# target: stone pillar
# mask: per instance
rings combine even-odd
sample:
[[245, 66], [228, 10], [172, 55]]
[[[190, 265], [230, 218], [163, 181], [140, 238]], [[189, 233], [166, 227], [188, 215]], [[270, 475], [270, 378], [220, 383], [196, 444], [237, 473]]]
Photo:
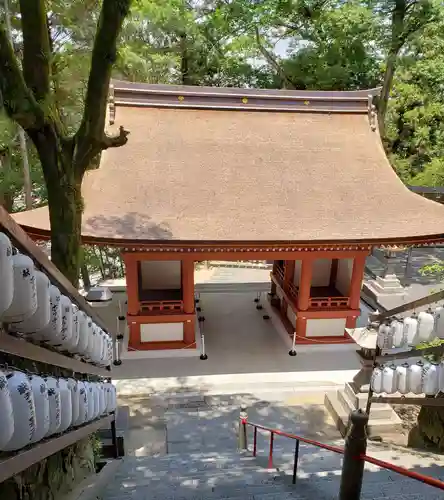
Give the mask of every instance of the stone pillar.
[[366, 430], [368, 422], [368, 415], [361, 410], [357, 410], [351, 413], [350, 418], [351, 425], [345, 441], [343, 465], [342, 470], [339, 496], [339, 500], [359, 500], [361, 496], [361, 492], [364, 470], [365, 461], [360, 457], [366, 453], [367, 443], [367, 434]]

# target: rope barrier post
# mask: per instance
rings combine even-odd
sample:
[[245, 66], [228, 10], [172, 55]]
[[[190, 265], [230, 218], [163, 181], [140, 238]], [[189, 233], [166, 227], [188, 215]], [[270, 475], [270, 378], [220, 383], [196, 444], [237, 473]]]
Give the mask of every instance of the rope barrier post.
[[366, 453], [367, 443], [367, 433], [368, 415], [359, 409], [350, 413], [350, 420], [351, 424], [345, 440], [344, 455], [342, 470], [339, 496], [339, 500], [360, 500], [361, 492], [365, 461], [360, 457]]
[[238, 443], [238, 450], [248, 450], [247, 435], [247, 421], [248, 417], [247, 413], [247, 409], [245, 405], [241, 405], [240, 412], [239, 420]]
[[296, 340], [296, 329], [293, 333], [292, 347], [288, 354], [293, 357], [297, 355], [296, 348], [295, 350]]

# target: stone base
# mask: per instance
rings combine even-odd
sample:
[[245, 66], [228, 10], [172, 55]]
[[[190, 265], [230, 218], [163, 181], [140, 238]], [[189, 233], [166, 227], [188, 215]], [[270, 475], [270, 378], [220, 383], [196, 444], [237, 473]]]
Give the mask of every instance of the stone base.
[[406, 291], [400, 282], [396, 275], [387, 275], [385, 278], [377, 277], [376, 280], [372, 280], [368, 283], [364, 283], [363, 287], [366, 293], [370, 294], [372, 296], [378, 301], [378, 298], [382, 296], [395, 296], [402, 297], [406, 295]]

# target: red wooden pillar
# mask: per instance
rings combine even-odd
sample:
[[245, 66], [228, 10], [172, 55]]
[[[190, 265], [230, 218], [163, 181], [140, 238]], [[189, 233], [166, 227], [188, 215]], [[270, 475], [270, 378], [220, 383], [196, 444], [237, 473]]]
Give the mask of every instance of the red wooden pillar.
[[194, 295], [194, 261], [186, 259], [181, 261], [182, 291], [182, 296], [184, 313], [194, 315], [184, 323], [184, 342], [187, 344], [192, 344], [195, 340], [195, 323], [194, 312], [195, 308]]
[[133, 255], [129, 254], [124, 254], [122, 255], [125, 267], [125, 272], [127, 291], [127, 305], [128, 315], [137, 315], [139, 312], [138, 280], [138, 261]]
[[140, 333], [140, 325], [131, 324], [131, 316], [138, 316], [140, 308], [139, 306], [138, 285], [138, 261], [131, 253], [125, 253], [122, 255], [125, 267], [125, 273], [127, 293], [127, 307], [129, 334], [128, 345], [134, 348], [139, 347], [141, 342]]
[[294, 281], [295, 261], [293, 260], [287, 260], [286, 262], [285, 260], [284, 275], [284, 290], [287, 291], [288, 289], [288, 284], [293, 282]]
[[363, 281], [367, 253], [362, 253], [355, 256], [353, 263], [353, 267], [349, 290], [349, 295], [350, 301], [349, 305], [350, 309], [359, 309], [360, 305], [360, 297], [362, 281]]
[[[272, 279], [271, 281], [271, 291], [272, 295], [275, 295], [277, 290], [277, 288], [275, 283]], [[277, 265], [277, 261], [275, 260], [273, 261], [272, 274], [275, 275], [276, 275]]]
[[303, 316], [303, 311], [305, 311], [309, 308], [309, 304], [313, 267], [313, 258], [303, 258], [301, 264], [301, 273], [298, 293], [297, 308], [298, 310], [296, 322], [296, 332], [298, 336], [306, 337], [306, 330], [307, 320]]

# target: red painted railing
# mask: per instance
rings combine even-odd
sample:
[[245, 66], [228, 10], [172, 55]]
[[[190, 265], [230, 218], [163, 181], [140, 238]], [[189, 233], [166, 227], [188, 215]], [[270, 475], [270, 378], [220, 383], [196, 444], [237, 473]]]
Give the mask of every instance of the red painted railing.
[[280, 266], [276, 266], [275, 273], [276, 278], [277, 278], [281, 285], [283, 285], [284, 279], [284, 269]]
[[140, 308], [142, 312], [156, 313], [161, 312], [159, 313], [178, 312], [183, 312], [183, 301], [175, 301], [169, 300], [171, 301], [140, 301]]
[[[254, 427], [253, 456], [257, 456], [257, 430], [260, 429], [270, 433], [270, 440], [268, 460], [268, 468], [273, 468], [273, 456], [274, 436], [277, 435], [289, 438], [295, 441], [294, 463], [293, 472], [293, 484], [296, 484], [297, 471], [299, 451], [299, 443], [301, 442], [339, 454], [344, 454], [344, 448], [339, 447], [326, 444], [297, 435], [289, 433], [250, 422], [242, 417], [240, 420], [246, 435], [246, 426]], [[390, 470], [403, 476], [411, 478], [439, 489], [444, 490], [444, 481], [439, 480], [407, 469], [366, 455], [361, 455], [355, 458], [370, 463], [382, 468]]]
[[309, 308], [323, 309], [326, 308], [345, 308], [349, 307], [350, 298], [346, 297], [314, 297], [309, 299]]
[[288, 282], [288, 295], [296, 302], [298, 294], [298, 288], [294, 283], [290, 282], [289, 284]]

